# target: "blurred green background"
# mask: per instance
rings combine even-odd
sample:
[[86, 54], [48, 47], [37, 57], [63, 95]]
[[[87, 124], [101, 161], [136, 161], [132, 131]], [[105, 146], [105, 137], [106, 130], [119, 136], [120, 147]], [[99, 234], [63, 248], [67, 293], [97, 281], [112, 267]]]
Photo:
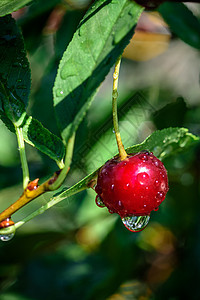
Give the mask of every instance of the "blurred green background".
[[[200, 225], [199, 221], [200, 207], [200, 144], [163, 161], [168, 171], [170, 189], [164, 202], [160, 207], [158, 212], [153, 212], [148, 227], [140, 233], [130, 233], [123, 225], [119, 217], [95, 205], [95, 191], [88, 190], [70, 198], [21, 227], [11, 241], [0, 244], [0, 300], [72, 299], [102, 299], [119, 300], [126, 299], [153, 300], [200, 299], [199, 283], [200, 279]], [[142, 26], [147, 26], [142, 37], [138, 35], [133, 47], [123, 58], [120, 72], [119, 93], [119, 116], [121, 133], [125, 147], [141, 142], [155, 130], [172, 126], [187, 127], [193, 134], [200, 135], [199, 52], [183, 42], [174, 35], [158, 16], [145, 13]], [[37, 2], [33, 6], [26, 7], [13, 14], [22, 30], [24, 37], [32, 72], [32, 89], [28, 112], [43, 123], [52, 132], [59, 135], [54, 116], [52, 96], [52, 89], [59, 61], [90, 1], [68, 1], [50, 0]], [[111, 111], [112, 71], [102, 85], [86, 117], [78, 130], [72, 167], [64, 185], [69, 187], [100, 166], [117, 152], [117, 148], [113, 131]], [[0, 122], [0, 206], [2, 210], [17, 199], [22, 192], [22, 175], [15, 136]], [[54, 162], [31, 147], [26, 146], [32, 179], [39, 177], [43, 181], [57, 169]], [[18, 221], [48, 201], [52, 194], [48, 193], [35, 200], [13, 216], [13, 221]], [[200, 8], [198, 4], [189, 6], [198, 17], [200, 17]]]

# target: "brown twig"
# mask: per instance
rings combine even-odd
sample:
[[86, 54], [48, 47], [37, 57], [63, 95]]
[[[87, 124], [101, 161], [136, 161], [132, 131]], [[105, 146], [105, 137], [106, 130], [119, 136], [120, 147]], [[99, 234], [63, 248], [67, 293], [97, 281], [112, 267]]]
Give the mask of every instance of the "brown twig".
[[4, 221], [21, 208], [34, 199], [45, 193], [45, 192], [52, 191], [51, 185], [55, 182], [58, 177], [59, 173], [57, 171], [52, 177], [40, 185], [38, 185], [39, 178], [38, 180], [38, 178], [30, 182], [25, 190], [18, 200], [11, 205], [1, 213], [0, 214], [0, 222]]

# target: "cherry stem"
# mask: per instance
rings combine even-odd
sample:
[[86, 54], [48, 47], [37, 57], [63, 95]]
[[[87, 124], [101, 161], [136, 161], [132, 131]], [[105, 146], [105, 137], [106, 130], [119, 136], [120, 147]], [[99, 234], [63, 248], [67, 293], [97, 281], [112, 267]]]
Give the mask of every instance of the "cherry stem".
[[113, 83], [112, 102], [113, 119], [113, 123], [116, 139], [119, 152], [120, 159], [123, 160], [127, 157], [127, 154], [124, 147], [122, 143], [121, 135], [120, 134], [118, 121], [117, 108], [118, 89], [118, 83], [119, 73], [121, 61], [121, 55], [117, 60], [116, 62], [114, 71], [113, 76]]
[[75, 136], [75, 132], [70, 139], [69, 139], [66, 150], [65, 165], [63, 169], [59, 172], [54, 173], [54, 175], [49, 179], [40, 185], [39, 186], [37, 185], [38, 179], [36, 179], [32, 181], [27, 185], [19, 199], [2, 212], [0, 214], [0, 223], [4, 220], [9, 217], [25, 205], [41, 195], [46, 192], [55, 190], [59, 188], [65, 179], [67, 174], [69, 171], [72, 158], [72, 155], [74, 146]]

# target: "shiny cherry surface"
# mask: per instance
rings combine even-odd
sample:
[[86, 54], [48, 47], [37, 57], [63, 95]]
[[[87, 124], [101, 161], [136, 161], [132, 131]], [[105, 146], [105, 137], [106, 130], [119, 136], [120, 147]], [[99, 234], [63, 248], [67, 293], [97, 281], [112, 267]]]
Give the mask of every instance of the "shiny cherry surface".
[[118, 156], [106, 162], [106, 164], [100, 169], [98, 177], [97, 184], [95, 189], [101, 202], [108, 208], [110, 212], [117, 213], [122, 217], [131, 216], [142, 216], [149, 215], [153, 209], [155, 211], [165, 198], [168, 188], [168, 181], [167, 172], [162, 162], [151, 153], [147, 151], [143, 151], [136, 154], [130, 154], [126, 159], [121, 161]]

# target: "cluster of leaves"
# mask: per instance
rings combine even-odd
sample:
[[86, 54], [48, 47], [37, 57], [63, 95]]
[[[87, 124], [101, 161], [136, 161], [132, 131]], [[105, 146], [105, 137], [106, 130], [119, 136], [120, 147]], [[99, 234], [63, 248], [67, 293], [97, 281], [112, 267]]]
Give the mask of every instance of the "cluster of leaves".
[[[25, 141], [38, 149], [56, 161], [61, 168], [65, 152], [65, 146], [72, 135], [77, 130], [85, 115], [96, 93], [98, 87], [108, 73], [110, 69], [129, 41], [132, 36], [139, 17], [143, 11], [142, 7], [132, 2], [126, 0], [115, 3], [104, 1], [98, 1], [90, 7], [78, 26], [60, 62], [53, 88], [53, 99], [56, 117], [62, 139], [52, 133], [48, 130], [37, 120], [27, 115], [26, 110], [29, 98], [30, 90], [30, 71], [22, 36], [14, 19], [9, 15], [0, 18], [0, 22], [1, 46], [0, 44], [1, 56], [1, 88], [0, 92], [2, 107], [0, 114], [2, 120], [11, 131], [15, 132], [15, 127], [22, 128]], [[200, 43], [199, 38], [199, 34], [200, 29], [198, 21], [184, 5], [180, 4], [164, 4], [160, 10], [172, 26], [178, 33], [182, 31], [177, 27], [173, 17], [169, 19], [168, 15], [173, 16], [178, 11], [181, 15], [181, 19], [183, 23], [180, 26], [181, 30], [184, 26], [184, 32], [180, 36], [194, 47], [199, 48]], [[11, 3], [6, 1], [2, 4], [1, 11], [2, 16], [17, 9], [19, 4], [14, 1]], [[160, 139], [162, 149], [162, 142], [164, 138], [161, 134]], [[27, 3], [20, 3], [20, 7]], [[102, 23], [96, 20], [104, 20]], [[169, 132], [166, 133], [169, 139]], [[51, 5], [55, 4], [53, 0]], [[184, 20], [188, 20], [186, 24]], [[156, 143], [152, 140], [152, 144]]]
[[[131, 92], [135, 98], [126, 109], [126, 100], [131, 98], [126, 94], [122, 94], [119, 111], [123, 112], [121, 121], [127, 120], [132, 109], [131, 121], [136, 116], [138, 126], [148, 118], [158, 130], [142, 142], [137, 137], [138, 131], [129, 126], [122, 127], [122, 137], [129, 153], [147, 149], [163, 160], [168, 168], [171, 181], [168, 203], [161, 212], [146, 235], [142, 233], [140, 238], [134, 236], [124, 230], [116, 218], [95, 210], [91, 200], [95, 195], [85, 192], [76, 196], [76, 200], [69, 206], [60, 206], [60, 211], [49, 214], [46, 226], [42, 227], [42, 221], [32, 223], [32, 232], [19, 234], [12, 243], [0, 247], [3, 283], [7, 282], [10, 289], [3, 294], [4, 299], [11, 297], [15, 299], [66, 299], [66, 292], [70, 299], [103, 299], [111, 294], [125, 281], [131, 279], [130, 288], [136, 283], [137, 289], [133, 289], [133, 299], [140, 296], [151, 297], [148, 291], [158, 288], [158, 299], [164, 299], [167, 294], [168, 287], [173, 288], [174, 297], [186, 294], [180, 280], [177, 285], [166, 280], [175, 268], [174, 260], [181, 261], [177, 249], [181, 249], [186, 260], [181, 269], [177, 269], [174, 274], [177, 279], [182, 270], [186, 274], [187, 264], [195, 253], [190, 245], [185, 251], [182, 245], [185, 231], [194, 230], [197, 218], [197, 212], [193, 212], [192, 205], [188, 210], [187, 202], [195, 189], [195, 199], [198, 199], [199, 172], [197, 167], [199, 139], [182, 126], [189, 127], [193, 133], [198, 135], [200, 131], [198, 124], [198, 108], [188, 109], [184, 100], [173, 102], [170, 107], [164, 91], [160, 90], [160, 101], [155, 103], [156, 111], [146, 109], [143, 94], [147, 98], [146, 91], [139, 88]], [[3, 0], [0, 5], [0, 79], [1, 119], [10, 131], [15, 132], [15, 127], [22, 128], [25, 141], [49, 157], [61, 167], [65, 152], [65, 147], [73, 132], [77, 133], [71, 176], [67, 179], [66, 186], [76, 184], [73, 188], [78, 191], [94, 177], [99, 167], [116, 152], [115, 141], [111, 142], [109, 131], [113, 127], [109, 117], [111, 112], [107, 105], [101, 106], [103, 96], [97, 95], [96, 101], [92, 102], [99, 86], [103, 81], [118, 57], [129, 42], [143, 8], [133, 1], [125, 0], [118, 1], [110, 0], [96, 1], [85, 11], [89, 1], [85, 1], [85, 8], [81, 10], [73, 9], [73, 1], [65, 1], [69, 4], [64, 9], [60, 0], [38, 1], [27, 8], [24, 14], [17, 22], [9, 14], [31, 1]], [[200, 49], [200, 26], [198, 20], [185, 5], [178, 3], [164, 3], [159, 7], [159, 11], [171, 27], [173, 33], [195, 49]], [[165, 273], [160, 275], [166, 283], [161, 290], [161, 280], [150, 281], [150, 275], [145, 279], [141, 273], [143, 269], [147, 275], [152, 273], [154, 264], [161, 254], [164, 262], [168, 261]], [[45, 25], [58, 10], [64, 14], [59, 30], [45, 36]], [[72, 190], [64, 188], [53, 197], [59, 201], [68, 198]], [[51, 173], [50, 160], [43, 156], [43, 175]], [[25, 47], [28, 51], [32, 66], [33, 90], [30, 95], [31, 75]], [[45, 257], [41, 254], [50, 246], [57, 250]], [[13, 181], [8, 168], [10, 182], [2, 186], [11, 186], [17, 176], [12, 171]], [[180, 212], [174, 199], [181, 199], [184, 207]], [[152, 236], [161, 239], [164, 245], [155, 245]], [[12, 289], [12, 284], [15, 274], [22, 276]], [[170, 248], [168, 253], [163, 250], [170, 236]], [[21, 274], [18, 267], [23, 265], [25, 257], [27, 262]], [[54, 49], [53, 54], [48, 50], [52, 45], [52, 36]], [[39, 258], [31, 258], [31, 254], [39, 253]], [[153, 256], [149, 267], [148, 252]], [[57, 247], [63, 239], [66, 245], [61, 247]], [[12, 196], [7, 192], [6, 197], [12, 202]], [[139, 95], [141, 100], [139, 105], [135, 95]], [[194, 200], [193, 204], [199, 209], [199, 204]], [[35, 203], [26, 210], [35, 209]], [[149, 110], [147, 117], [141, 112]], [[49, 37], [47, 48], [43, 46]], [[110, 95], [106, 95], [106, 103], [112, 103], [107, 99]], [[59, 224], [58, 229], [51, 224]], [[18, 213], [17, 217], [21, 218], [23, 214]], [[32, 174], [38, 176], [33, 168]], [[11, 248], [17, 249], [14, 254]], [[85, 115], [90, 107], [89, 115]], [[176, 229], [175, 234], [170, 231]], [[23, 36], [18, 28], [22, 29]]]

